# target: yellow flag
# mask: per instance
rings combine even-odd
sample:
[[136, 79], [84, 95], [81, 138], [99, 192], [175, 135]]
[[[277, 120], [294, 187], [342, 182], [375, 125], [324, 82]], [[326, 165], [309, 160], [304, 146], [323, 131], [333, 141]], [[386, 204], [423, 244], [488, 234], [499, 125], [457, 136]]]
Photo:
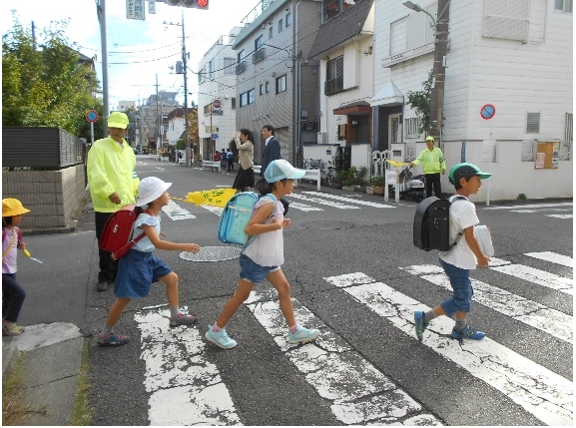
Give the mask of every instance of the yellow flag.
[[171, 197], [171, 199], [192, 203], [196, 205], [207, 205], [225, 208], [227, 202], [233, 197], [237, 190], [233, 188], [219, 188], [217, 189], [205, 190], [188, 193], [186, 198]]
[[393, 160], [389, 159], [386, 159], [386, 161], [395, 167], [401, 167], [406, 165], [406, 163]]

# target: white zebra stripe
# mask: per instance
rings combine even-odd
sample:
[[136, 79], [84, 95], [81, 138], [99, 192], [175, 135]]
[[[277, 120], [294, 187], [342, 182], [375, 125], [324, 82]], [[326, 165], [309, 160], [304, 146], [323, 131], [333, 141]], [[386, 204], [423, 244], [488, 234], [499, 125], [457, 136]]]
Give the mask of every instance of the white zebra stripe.
[[[296, 199], [316, 203], [320, 205], [324, 205], [340, 209], [360, 209], [360, 207], [354, 205], [350, 205], [337, 202], [329, 201], [328, 200], [316, 197], [309, 197], [302, 194], [293, 193], [287, 197], [290, 199]], [[325, 196], [325, 193], [320, 195]], [[352, 202], [347, 200], [346, 202]]]
[[[443, 425], [434, 416], [424, 413], [421, 406], [393, 383], [382, 373], [368, 361], [355, 351], [339, 336], [326, 329], [322, 329], [320, 335], [315, 342], [295, 347], [287, 341], [288, 330], [283, 316], [278, 306], [276, 291], [271, 289], [261, 291], [254, 289], [246, 302], [247, 306], [298, 370], [304, 374], [308, 383], [314, 387], [320, 396], [332, 402], [331, 409], [336, 418], [345, 424], [412, 425]], [[293, 299], [296, 318], [302, 325], [325, 327], [323, 323], [295, 299]], [[406, 420], [402, 420], [408, 413], [423, 412]]]
[[175, 221], [180, 220], [193, 219], [197, 218], [187, 210], [183, 208], [178, 204], [170, 199], [168, 205], [163, 207], [162, 210], [171, 220]]
[[290, 208], [305, 212], [320, 211], [324, 211], [324, 209], [318, 207], [314, 207], [310, 205], [294, 202], [290, 202]]
[[304, 191], [303, 194], [315, 196], [342, 201], [355, 204], [378, 208], [396, 208], [396, 206], [383, 203], [380, 203], [358, 199], [353, 199], [349, 197], [340, 196], [332, 194], [313, 191]]
[[574, 203], [570, 202], [564, 203], [539, 204], [516, 205], [512, 206], [493, 206], [482, 208], [489, 210], [503, 210], [524, 209], [540, 209], [540, 210], [549, 208], [564, 207], [572, 207]]
[[[479, 280], [471, 279], [474, 291], [474, 301], [482, 304], [503, 314], [511, 317], [569, 343], [573, 343], [573, 317], [523, 297], [493, 286]], [[443, 273], [443, 269], [439, 266], [433, 265], [414, 265], [399, 268], [407, 272], [421, 277], [426, 280], [449, 290], [452, 289], [448, 277]]]
[[[480, 341], [459, 341], [445, 337], [446, 333], [450, 332], [453, 326], [453, 320], [441, 316], [432, 322], [425, 332], [423, 344], [466, 370], [474, 376], [500, 391], [544, 423], [551, 425], [573, 425], [572, 403], [573, 399], [573, 382], [539, 365], [517, 353], [510, 350], [487, 337]], [[364, 274], [359, 272], [350, 274], [324, 278], [328, 282], [341, 288], [379, 315], [384, 317], [400, 330], [417, 340], [414, 333], [413, 311], [431, 309], [425, 305], [381, 282], [377, 282]]]
[[564, 256], [564, 255], [549, 251], [544, 251], [542, 252], [529, 252], [524, 254], [530, 257], [535, 258], [573, 268], [574, 264], [573, 263], [573, 258], [568, 256]]
[[184, 327], [169, 328], [169, 310], [163, 305], [151, 308], [145, 308], [135, 314], [134, 318], [141, 332], [142, 341], [141, 345], [142, 353], [140, 357], [145, 363], [146, 368], [144, 385], [147, 392], [151, 392], [149, 403], [149, 415], [150, 425], [170, 426], [211, 425], [241, 425], [228, 389], [221, 378], [217, 367], [205, 358], [205, 342], [197, 329]]
[[499, 272], [543, 286], [549, 288], [568, 294], [573, 295], [573, 279], [562, 277], [552, 273], [524, 265], [508, 263], [498, 266], [492, 264], [493, 259], [496, 264], [502, 260], [493, 257], [489, 265], [489, 268]]

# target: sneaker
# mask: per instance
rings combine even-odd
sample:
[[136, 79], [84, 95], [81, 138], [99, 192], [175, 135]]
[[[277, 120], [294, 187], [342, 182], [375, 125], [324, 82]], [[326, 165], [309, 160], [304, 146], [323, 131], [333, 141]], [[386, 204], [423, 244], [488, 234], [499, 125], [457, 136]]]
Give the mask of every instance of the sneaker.
[[310, 342], [314, 340], [318, 337], [319, 333], [319, 329], [309, 329], [298, 325], [296, 332], [294, 333], [289, 332], [288, 337], [288, 341], [293, 344], [304, 343]]
[[209, 326], [209, 329], [205, 335], [205, 337], [207, 340], [224, 349], [229, 349], [234, 348], [237, 344], [237, 342], [229, 337], [225, 329], [223, 329], [217, 332], [214, 332], [212, 326]]
[[98, 292], [102, 292], [107, 290], [108, 286], [107, 282], [103, 281], [99, 281], [97, 284], [97, 290]]
[[480, 331], [477, 330], [469, 326], [466, 326], [464, 330], [461, 332], [456, 331], [458, 330], [453, 329], [451, 335], [452, 338], [459, 339], [459, 340], [464, 339], [480, 340], [484, 338], [486, 334], [484, 332]]
[[119, 346], [127, 344], [130, 340], [128, 336], [118, 335], [113, 332], [105, 336], [100, 332], [97, 337], [98, 337], [97, 342], [100, 346]]
[[15, 336], [19, 335], [24, 331], [24, 327], [20, 327], [14, 322], [3, 320], [2, 326], [3, 336]]
[[415, 327], [416, 336], [419, 341], [423, 341], [423, 334], [424, 330], [428, 327], [429, 323], [425, 323], [424, 321], [425, 313], [422, 311], [415, 311], [414, 313]]
[[192, 315], [186, 315], [181, 313], [175, 318], [170, 318], [170, 324], [169, 322], [170, 327], [174, 327], [186, 325], [192, 325], [196, 323], [198, 318]]

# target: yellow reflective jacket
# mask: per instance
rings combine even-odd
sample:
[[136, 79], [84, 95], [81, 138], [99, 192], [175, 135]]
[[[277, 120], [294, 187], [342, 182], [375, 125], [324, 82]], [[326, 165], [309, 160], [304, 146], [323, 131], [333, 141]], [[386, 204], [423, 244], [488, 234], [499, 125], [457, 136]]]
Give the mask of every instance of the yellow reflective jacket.
[[416, 166], [423, 162], [423, 170], [424, 174], [435, 174], [443, 172], [446, 168], [445, 160], [442, 151], [437, 147], [433, 147], [435, 148], [431, 151], [427, 148], [423, 150], [417, 158], [413, 162]]
[[[134, 152], [125, 139], [121, 147], [110, 136], [96, 141], [88, 152], [87, 165], [87, 173], [91, 197], [95, 212], [115, 213], [121, 206], [128, 204], [135, 204], [138, 186], [140, 181], [135, 171], [136, 159]], [[116, 191], [121, 199], [121, 205], [114, 204], [108, 197]]]

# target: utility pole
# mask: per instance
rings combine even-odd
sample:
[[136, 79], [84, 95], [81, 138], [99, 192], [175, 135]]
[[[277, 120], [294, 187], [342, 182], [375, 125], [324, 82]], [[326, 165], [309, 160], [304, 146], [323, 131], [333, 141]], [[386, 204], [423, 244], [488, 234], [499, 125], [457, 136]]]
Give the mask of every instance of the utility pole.
[[158, 86], [159, 88], [158, 80], [158, 76], [156, 73], [156, 121], [157, 125], [156, 129], [157, 141], [156, 147], [158, 155], [159, 155], [161, 159], [162, 153], [161, 154], [162, 145], [162, 140], [161, 129], [162, 121], [159, 108], [160, 110], [159, 102], [160, 104]]
[[431, 93], [430, 123], [429, 128], [429, 135], [430, 135], [441, 141], [443, 118], [443, 107], [445, 80], [446, 57], [447, 53], [449, 22], [449, 6], [450, 0], [438, 0], [438, 5], [435, 30], [435, 44], [433, 70], [433, 85]]
[[187, 88], [187, 57], [185, 41], [184, 8], [182, 8], [182, 59], [183, 63], [184, 83], [184, 97], [185, 133], [185, 152], [186, 166], [189, 167], [191, 166], [190, 152], [189, 129], [189, 121], [187, 107], [188, 109], [188, 101], [187, 97], [188, 93]]
[[105, 0], [99, 0], [97, 4], [97, 12], [100, 24], [101, 41], [102, 59], [102, 75], [103, 97], [103, 109], [104, 121], [109, 117], [109, 103], [108, 80], [108, 57], [107, 48], [106, 25], [106, 13]]

